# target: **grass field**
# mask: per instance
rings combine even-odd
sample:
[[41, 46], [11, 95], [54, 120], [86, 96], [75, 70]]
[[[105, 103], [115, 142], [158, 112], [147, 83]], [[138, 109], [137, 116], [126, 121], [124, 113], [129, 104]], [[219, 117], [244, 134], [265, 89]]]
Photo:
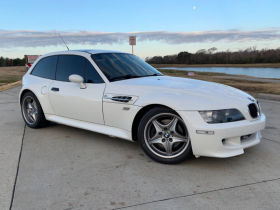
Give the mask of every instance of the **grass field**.
[[0, 91], [6, 90], [6, 89], [14, 87], [20, 85], [20, 82], [19, 82], [24, 74], [27, 70], [26, 67], [22, 66], [18, 66], [16, 67], [0, 67]]
[[[275, 94], [280, 95], [280, 80], [274, 80], [278, 82], [272, 82], [266, 79], [258, 79], [257, 81], [249, 80], [253, 77], [241, 76], [236, 76], [220, 73], [196, 72], [194, 76], [188, 76], [188, 71], [184, 71], [164, 70], [159, 70], [165, 75], [190, 78], [203, 80], [216, 82], [232, 86], [251, 93], [264, 93]], [[20, 81], [23, 75], [27, 69], [24, 67], [0, 67], [0, 91], [19, 85], [20, 85]]]
[[21, 80], [21, 79], [23, 75], [27, 70], [26, 67], [22, 66], [16, 67], [0, 67], [0, 85], [3, 85], [9, 83], [15, 82]]

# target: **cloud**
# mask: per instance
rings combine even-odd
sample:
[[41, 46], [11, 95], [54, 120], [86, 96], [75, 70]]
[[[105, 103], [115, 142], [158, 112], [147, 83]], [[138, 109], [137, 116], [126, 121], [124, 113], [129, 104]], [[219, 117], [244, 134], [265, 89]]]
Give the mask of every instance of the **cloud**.
[[259, 41], [280, 39], [280, 29], [276, 28], [274, 29], [268, 29], [248, 31], [233, 30], [217, 31], [180, 32], [157, 31], [145, 32], [114, 32], [110, 33], [106, 32], [82, 31], [42, 31], [20, 30], [0, 30], [0, 48], [21, 47], [34, 47], [55, 46], [63, 44], [61, 40], [57, 35], [58, 32], [63, 37], [67, 44], [79, 44], [92, 45], [101, 44], [128, 43], [128, 37], [131, 35], [136, 35], [139, 42], [144, 41], [158, 41], [173, 44], [211, 42], [224, 41], [222, 40], [231, 41]]

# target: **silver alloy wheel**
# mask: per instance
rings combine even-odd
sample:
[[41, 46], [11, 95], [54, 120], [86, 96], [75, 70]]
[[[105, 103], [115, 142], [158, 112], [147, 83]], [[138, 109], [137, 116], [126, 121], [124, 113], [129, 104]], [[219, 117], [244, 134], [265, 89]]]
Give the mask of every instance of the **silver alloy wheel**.
[[160, 113], [151, 118], [146, 125], [144, 129], [144, 136], [145, 142], [148, 148], [155, 154], [163, 158], [174, 158], [180, 155], [187, 149], [190, 142], [189, 136], [185, 125], [182, 119], [178, 116], [174, 114], [170, 113]]
[[34, 124], [36, 121], [38, 117], [38, 109], [37, 104], [33, 97], [29, 96], [28, 96], [24, 98], [22, 104], [22, 110], [25, 121], [30, 124]]

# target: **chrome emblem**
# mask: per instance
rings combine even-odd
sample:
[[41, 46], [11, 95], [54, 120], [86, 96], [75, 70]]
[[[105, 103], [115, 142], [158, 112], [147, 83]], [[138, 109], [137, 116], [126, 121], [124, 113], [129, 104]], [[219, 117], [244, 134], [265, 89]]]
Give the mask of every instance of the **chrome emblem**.
[[165, 133], [164, 135], [166, 139], [167, 138], [169, 137], [169, 133]]

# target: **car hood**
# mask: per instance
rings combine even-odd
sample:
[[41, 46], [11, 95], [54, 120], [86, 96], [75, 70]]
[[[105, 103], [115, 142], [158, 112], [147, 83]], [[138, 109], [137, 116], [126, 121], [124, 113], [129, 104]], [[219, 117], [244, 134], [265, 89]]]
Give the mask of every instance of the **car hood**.
[[203, 110], [208, 109], [235, 108], [238, 106], [251, 103], [254, 98], [248, 94], [242, 91], [232, 87], [212, 82], [208, 82], [194, 79], [166, 76], [156, 76], [152, 77], [146, 77], [119, 81], [110, 83], [106, 91], [112, 93], [132, 95], [139, 97], [137, 105], [142, 105], [164, 101], [168, 103], [167, 101], [173, 100], [172, 104], [175, 105], [177, 110], [189, 110], [198, 109]]

